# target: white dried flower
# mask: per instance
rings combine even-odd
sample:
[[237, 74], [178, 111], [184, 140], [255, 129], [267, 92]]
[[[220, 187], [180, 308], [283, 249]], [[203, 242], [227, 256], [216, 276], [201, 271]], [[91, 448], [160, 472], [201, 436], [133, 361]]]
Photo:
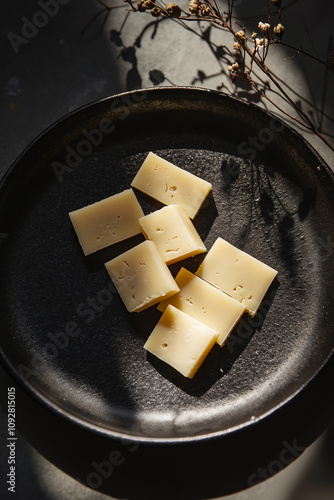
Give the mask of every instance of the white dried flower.
[[199, 11], [200, 15], [204, 16], [203, 17], [207, 16], [211, 14], [211, 9], [209, 5], [205, 4], [200, 4]]
[[258, 26], [262, 32], [266, 33], [270, 28], [270, 24], [268, 23], [264, 23], [260, 22], [259, 21]]
[[278, 24], [276, 24], [278, 25], [274, 27], [274, 32], [280, 39], [283, 35], [285, 30], [283, 25], [280, 23]]
[[194, 14], [197, 14], [199, 10], [200, 4], [200, 2], [196, 0], [190, 0], [189, 5], [189, 11]]
[[228, 66], [228, 70], [231, 74], [232, 75], [236, 75], [237, 73], [238, 68], [239, 70], [239, 66], [238, 62], [234, 62], [232, 65]]
[[255, 46], [257, 51], [259, 52], [260, 50], [265, 48], [268, 44], [268, 40], [265, 38], [259, 39], [261, 38], [256, 38], [255, 41]]
[[233, 43], [233, 49], [237, 51], [240, 51], [241, 47], [241, 44], [237, 41]]
[[242, 43], [245, 43], [247, 41], [247, 37], [245, 31], [243, 30], [239, 30], [235, 35], [236, 40]]

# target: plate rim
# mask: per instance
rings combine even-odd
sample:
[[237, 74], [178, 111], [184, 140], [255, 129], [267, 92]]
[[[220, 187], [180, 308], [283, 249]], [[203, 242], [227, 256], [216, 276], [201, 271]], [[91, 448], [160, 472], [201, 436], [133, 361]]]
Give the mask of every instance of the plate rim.
[[239, 97], [231, 95], [225, 92], [202, 87], [190, 86], [161, 86], [157, 87], [145, 87], [145, 88], [126, 91], [96, 99], [80, 106], [63, 115], [43, 129], [26, 145], [22, 151], [11, 164], [7, 169], [0, 180], [0, 189], [2, 189], [2, 185], [6, 182], [12, 171], [31, 148], [45, 136], [60, 124], [78, 113], [82, 112], [103, 102], [121, 98], [125, 96], [136, 94], [157, 92], [189, 91], [216, 95], [230, 100], [238, 102], [253, 109], [257, 112], [261, 113], [280, 122], [312, 152], [318, 159], [322, 166], [330, 176], [334, 179], [334, 171], [315, 148], [300, 132], [295, 129], [281, 117], [253, 103]]

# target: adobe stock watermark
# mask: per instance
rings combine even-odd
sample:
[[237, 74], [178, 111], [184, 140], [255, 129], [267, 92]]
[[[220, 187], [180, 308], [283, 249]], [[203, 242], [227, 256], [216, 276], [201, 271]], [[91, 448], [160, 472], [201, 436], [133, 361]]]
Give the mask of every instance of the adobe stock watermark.
[[8, 387], [7, 394], [7, 442], [6, 446], [8, 455], [7, 456], [8, 471], [6, 476], [7, 478], [7, 490], [12, 493], [16, 493], [16, 483], [17, 469], [16, 465], [17, 461], [16, 450], [17, 441], [16, 428], [16, 391], [15, 387]]
[[84, 481], [77, 476], [77, 480], [81, 483], [95, 490], [101, 487], [104, 481], [110, 478], [117, 468], [121, 467], [127, 460], [127, 453], [123, 452], [134, 453], [138, 449], [139, 445], [137, 442], [132, 441], [120, 440], [120, 442], [124, 447], [128, 445], [128, 448], [123, 448], [123, 451], [117, 448], [112, 450], [107, 457], [106, 457], [100, 462], [92, 461], [91, 464], [92, 470], [86, 477]]
[[[269, 122], [269, 126], [261, 128], [255, 136], [248, 136], [246, 140], [242, 141], [237, 148], [238, 153], [247, 161], [253, 161], [257, 157], [258, 153], [263, 151], [275, 139], [275, 135], [283, 131], [285, 126], [282, 122], [274, 117], [272, 117]], [[240, 160], [236, 158], [231, 158], [224, 162], [221, 168], [222, 172], [222, 179], [224, 188], [228, 187], [231, 182], [239, 175], [241, 168]]]
[[36, 37], [40, 30], [49, 24], [50, 19], [54, 18], [58, 13], [61, 6], [68, 4], [71, 0], [38, 0], [37, 4], [41, 9], [34, 13], [31, 19], [29, 19], [25, 16], [21, 17], [22, 25], [21, 30], [21, 34], [10, 32], [6, 35], [15, 53], [18, 55], [21, 45], [27, 45], [29, 41]]
[[[297, 439], [295, 437], [290, 444], [286, 439], [282, 443], [283, 448], [280, 452], [278, 457], [269, 462], [266, 467], [260, 467], [249, 476], [247, 481], [249, 488], [258, 485], [255, 491], [260, 496], [267, 488], [270, 483], [276, 479], [273, 476], [282, 470], [300, 456], [307, 448], [297, 443]], [[247, 490], [238, 494], [235, 500], [248, 500], [250, 496]]]
[[226, 341], [225, 345], [228, 349], [230, 353], [234, 352], [236, 346], [244, 343], [254, 332], [254, 330], [260, 328], [263, 324], [267, 313], [273, 301], [276, 294], [276, 289], [270, 293], [269, 298], [264, 298], [261, 303], [259, 308], [255, 316], [246, 315], [246, 317], [242, 317], [234, 330], [230, 335]]
[[255, 159], [257, 155], [257, 153], [263, 151], [274, 139], [276, 133], [280, 133], [284, 130], [285, 126], [281, 121], [274, 117], [272, 117], [269, 123], [269, 127], [264, 127], [259, 130], [256, 136], [248, 136], [246, 140], [240, 143], [238, 147], [238, 152], [249, 160], [251, 161]]
[[90, 324], [98, 317], [109, 307], [113, 300], [113, 296], [118, 293], [112, 282], [113, 281], [109, 281], [108, 285], [96, 293], [95, 296], [89, 296], [77, 305], [73, 318], [67, 322], [62, 330], [56, 333], [47, 332], [48, 341], [44, 345], [40, 352], [36, 353], [32, 359], [30, 367], [21, 364], [17, 366], [18, 373], [26, 380], [33, 376], [38, 377], [38, 373], [41, 367], [47, 363], [53, 360], [63, 351], [68, 347], [72, 339], [78, 336], [82, 331], [82, 327], [80, 327], [80, 320], [86, 324]]
[[241, 168], [240, 163], [236, 158], [230, 158], [229, 160], [225, 161], [224, 162], [221, 168], [222, 172], [222, 176], [223, 186], [225, 189], [231, 182], [231, 181], [239, 176]]
[[65, 146], [65, 156], [63, 161], [53, 161], [51, 165], [59, 182], [63, 181], [64, 175], [69, 174], [83, 162], [84, 158], [90, 156], [93, 152], [103, 141], [106, 135], [110, 134], [116, 129], [117, 121], [126, 119], [130, 113], [129, 108], [138, 103], [143, 102], [147, 96], [147, 91], [141, 91], [125, 94], [112, 100], [110, 107], [110, 111], [114, 110], [118, 107], [124, 107], [124, 110], [117, 116], [116, 120], [106, 117], [102, 118], [96, 127], [89, 130], [85, 129], [81, 130], [80, 138], [73, 147], [69, 145]]

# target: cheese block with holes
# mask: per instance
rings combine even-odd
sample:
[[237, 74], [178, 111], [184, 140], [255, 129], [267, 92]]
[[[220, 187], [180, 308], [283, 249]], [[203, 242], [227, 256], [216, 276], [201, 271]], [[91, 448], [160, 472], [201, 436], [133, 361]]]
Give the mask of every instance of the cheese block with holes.
[[186, 377], [191, 378], [194, 376], [213, 346], [217, 339], [218, 333], [209, 327], [169, 304], [158, 323], [145, 343], [144, 348], [163, 361], [167, 363]]
[[175, 204], [181, 205], [189, 217], [193, 219], [197, 213], [202, 204], [212, 187], [210, 183], [179, 167], [151, 152], [150, 152], [144, 161], [132, 182], [131, 186], [136, 188], [166, 205]]
[[69, 213], [70, 218], [73, 225], [82, 248], [85, 255], [88, 255], [96, 251], [140, 233], [141, 229], [138, 219], [144, 215], [141, 207], [132, 189], [128, 189], [92, 204], [76, 210]]
[[241, 250], [237, 248], [221, 238], [218, 238], [215, 242], [203, 261], [196, 273], [196, 275], [207, 281], [240, 302], [251, 316], [255, 316], [263, 298], [269, 287], [277, 274], [276, 270]]
[[184, 268], [181, 268], [175, 279], [175, 280], [181, 291], [161, 302], [158, 306], [158, 310], [163, 312], [167, 307], [170, 304], [212, 328], [219, 333], [217, 343], [221, 346], [224, 344], [228, 336], [246, 309], [241, 303]]
[[105, 264], [107, 270], [128, 311], [131, 312], [139, 312], [164, 299], [180, 291], [167, 266], [153, 242], [147, 240], [124, 252]]
[[206, 247], [201, 239], [192, 222], [181, 206], [175, 205], [170, 205], [149, 214], [139, 219], [144, 235], [150, 240], [154, 241], [165, 262], [171, 264], [180, 260], [206, 251]]

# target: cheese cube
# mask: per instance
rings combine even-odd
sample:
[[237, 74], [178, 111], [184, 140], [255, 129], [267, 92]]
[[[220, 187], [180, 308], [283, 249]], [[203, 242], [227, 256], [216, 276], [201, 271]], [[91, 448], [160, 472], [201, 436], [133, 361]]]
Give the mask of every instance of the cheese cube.
[[240, 302], [251, 316], [255, 316], [259, 306], [265, 294], [276, 275], [277, 271], [241, 250], [235, 247], [221, 238], [218, 238], [204, 259], [196, 273], [196, 275], [207, 281]]
[[161, 256], [154, 243], [147, 240], [121, 254], [105, 264], [107, 270], [126, 307], [129, 312], [139, 312], [164, 299], [180, 291], [167, 266]]
[[177, 370], [186, 377], [192, 378], [217, 340], [218, 333], [211, 328], [172, 306], [169, 304], [158, 323], [145, 343], [144, 348], [163, 361], [167, 363]]
[[150, 152], [141, 166], [132, 183], [131, 186], [136, 188], [166, 205], [177, 204], [182, 206], [189, 217], [193, 219], [212, 187], [210, 183], [171, 163]]
[[154, 212], [139, 219], [144, 235], [150, 240], [154, 241], [160, 253], [167, 264], [171, 264], [180, 260], [206, 251], [204, 244], [191, 221], [181, 206], [175, 205], [170, 205]]
[[212, 328], [219, 333], [217, 343], [221, 346], [224, 344], [228, 336], [246, 309], [242, 304], [215, 287], [203, 280], [182, 267], [175, 279], [176, 282], [180, 289], [180, 292], [161, 302], [158, 306], [158, 310], [163, 312], [167, 307], [170, 304], [201, 322]]
[[140, 233], [141, 229], [138, 219], [144, 215], [141, 207], [132, 189], [127, 189], [122, 192], [92, 204], [69, 213], [70, 218], [75, 230], [85, 255], [91, 254], [96, 251]]

